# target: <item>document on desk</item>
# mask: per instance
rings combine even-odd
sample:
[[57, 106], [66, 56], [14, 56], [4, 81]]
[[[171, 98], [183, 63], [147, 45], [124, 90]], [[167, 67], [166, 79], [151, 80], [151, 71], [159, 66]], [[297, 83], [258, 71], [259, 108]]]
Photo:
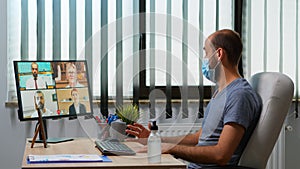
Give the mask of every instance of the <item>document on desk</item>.
[[99, 155], [97, 154], [57, 154], [53, 155], [28, 155], [28, 163], [60, 163], [85, 162], [111, 162], [111, 161], [108, 157]]

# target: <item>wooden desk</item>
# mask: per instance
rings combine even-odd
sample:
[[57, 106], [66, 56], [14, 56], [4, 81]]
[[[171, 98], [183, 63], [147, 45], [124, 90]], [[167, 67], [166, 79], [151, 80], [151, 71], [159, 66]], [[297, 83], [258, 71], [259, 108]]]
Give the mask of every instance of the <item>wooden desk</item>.
[[[86, 138], [79, 138], [72, 141], [54, 144], [47, 144], [47, 148], [43, 148], [43, 143], [35, 143], [34, 148], [30, 148], [31, 144], [27, 140], [23, 158], [22, 167], [23, 169], [28, 168], [51, 168], [55, 169], [60, 168], [60, 169], [69, 168], [115, 168], [123, 168], [127, 169], [138, 168], [174, 168], [172, 169], [186, 168], [186, 165], [180, 161], [176, 159], [171, 155], [167, 154], [162, 154], [162, 162], [158, 164], [149, 164], [147, 158], [147, 153], [138, 153], [134, 156], [108, 156], [113, 162], [81, 163], [59, 163], [37, 164], [27, 164], [27, 157], [29, 154], [36, 155], [66, 154], [101, 154], [101, 152], [96, 148], [93, 140]], [[125, 143], [134, 150], [139, 149], [142, 145], [138, 143], [132, 142]]]

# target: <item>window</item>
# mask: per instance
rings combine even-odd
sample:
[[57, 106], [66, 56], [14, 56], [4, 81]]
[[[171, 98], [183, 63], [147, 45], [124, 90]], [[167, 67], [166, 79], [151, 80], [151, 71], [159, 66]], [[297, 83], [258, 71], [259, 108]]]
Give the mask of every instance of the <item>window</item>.
[[[196, 0], [160, 0], [158, 1], [150, 0], [146, 2], [146, 13], [153, 13], [146, 16], [146, 85], [150, 86], [151, 80], [154, 76], [153, 82], [155, 86], [166, 86], [167, 82], [166, 81], [168, 74], [171, 76], [171, 86], [181, 86], [185, 83], [189, 86], [198, 86], [200, 83], [199, 75], [201, 74], [201, 66], [203, 41], [212, 33], [216, 30], [227, 28], [232, 30], [234, 26], [233, 19], [233, 13], [234, 9], [232, 0], [212, 1], [206, 0], [202, 1]], [[214, 85], [205, 79], [204, 78], [204, 85]], [[187, 77], [187, 82], [184, 82], [184, 77]]]
[[[107, 39], [106, 37], [107, 49], [102, 53], [107, 53], [107, 63], [109, 66], [107, 69], [108, 90], [109, 96], [116, 96], [116, 85], [115, 81], [117, 76], [117, 58], [121, 58], [126, 61], [137, 50], [132, 47], [137, 46], [134, 41], [134, 37], [122, 37], [122, 48], [121, 53], [116, 54], [117, 47], [116, 42], [120, 36], [115, 32], [120, 31], [124, 34], [129, 35], [129, 27], [128, 23], [116, 22], [122, 18], [129, 22], [132, 17], [138, 10], [138, 0], [131, 1], [127, 4], [120, 1], [76, 0], [72, 1], [62, 0], [23, 0], [21, 1], [15, 0], [8, 1], [8, 13], [9, 21], [8, 26], [9, 48], [8, 57], [10, 77], [8, 76], [10, 91], [15, 90], [12, 60], [33, 60], [37, 59], [46, 60], [59, 59], [63, 60], [76, 59], [87, 59], [89, 62], [89, 68], [93, 75], [93, 93], [96, 97], [101, 95], [100, 75], [101, 65], [101, 47], [103, 39], [101, 36], [101, 30], [107, 31]], [[133, 75], [132, 71], [126, 64], [123, 71], [123, 92], [124, 96], [132, 97], [132, 88], [128, 87]], [[121, 23], [120, 29], [116, 30], [116, 24]], [[15, 99], [15, 94], [12, 92], [10, 100]]]
[[282, 72], [292, 78], [295, 84], [295, 94], [298, 99], [299, 83], [299, 71], [298, 67], [299, 63], [299, 32], [299, 4], [297, 0], [286, 1], [280, 0], [271, 1], [247, 0], [244, 4], [243, 36], [244, 42], [244, 59], [245, 63], [244, 68], [246, 78], [258, 72], [269, 71]]
[[[10, 0], [8, 4], [8, 40], [9, 88], [11, 99], [15, 96], [12, 64], [12, 60], [33, 60], [37, 59], [44, 60], [61, 60], [86, 59], [88, 63], [93, 89], [93, 94], [97, 99], [101, 99], [101, 112], [107, 112], [107, 102], [110, 98], [116, 100], [117, 104], [123, 104], [123, 98], [133, 99], [133, 103], [138, 103], [138, 100], [144, 97], [148, 99], [150, 92], [154, 89], [166, 89], [168, 103], [175, 98], [181, 98], [179, 89], [180, 85], [187, 94], [182, 99], [185, 109], [187, 110], [188, 91], [198, 91], [203, 85], [213, 85], [201, 76], [202, 43], [208, 35], [216, 30], [226, 28], [234, 29], [235, 21], [234, 17], [235, 1], [231, 0], [214, 1], [206, 0], [135, 0], [131, 1], [109, 0], [74, 0], [70, 1], [60, 0]], [[206, 94], [211, 92], [205, 89]], [[156, 105], [151, 102], [151, 107]], [[203, 101], [202, 95], [199, 101]]]
[[157, 1], [153, 0], [145, 1], [145, 10], [147, 14], [142, 21], [146, 25], [142, 42], [146, 44], [143, 53], [140, 58], [141, 62], [140, 92], [139, 97], [150, 100], [150, 118], [154, 118], [156, 113], [155, 109], [157, 100], [166, 100], [166, 118], [172, 117], [172, 99], [180, 99], [183, 118], [187, 118], [189, 114], [189, 104], [195, 104], [188, 101], [192, 99], [199, 103], [198, 117], [201, 117], [203, 113], [203, 98], [209, 99], [212, 93], [212, 89], [208, 86], [215, 85], [202, 76], [201, 68], [203, 53], [203, 46], [205, 38], [216, 30], [225, 28], [234, 29], [234, 19], [235, 1], [230, 0], [218, 1], [212, 1], [206, 0], [202, 1], [194, 0], [163, 0]]

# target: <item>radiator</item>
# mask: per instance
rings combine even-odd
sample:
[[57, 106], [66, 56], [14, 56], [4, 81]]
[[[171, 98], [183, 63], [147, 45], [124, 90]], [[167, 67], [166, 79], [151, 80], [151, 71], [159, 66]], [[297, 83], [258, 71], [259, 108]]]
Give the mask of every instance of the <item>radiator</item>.
[[[285, 169], [285, 129], [283, 128], [276, 143], [270, 156], [267, 164], [266, 169]], [[196, 132], [200, 128], [201, 124], [181, 123], [183, 124], [175, 124], [177, 125], [171, 124], [163, 124], [159, 125], [159, 128], [161, 136], [174, 136], [183, 135]]]
[[163, 136], [174, 136], [185, 135], [190, 133], [194, 133], [198, 131], [201, 126], [201, 124], [199, 123], [191, 124], [193, 123], [187, 123], [169, 124], [164, 123], [159, 125], [160, 135]]

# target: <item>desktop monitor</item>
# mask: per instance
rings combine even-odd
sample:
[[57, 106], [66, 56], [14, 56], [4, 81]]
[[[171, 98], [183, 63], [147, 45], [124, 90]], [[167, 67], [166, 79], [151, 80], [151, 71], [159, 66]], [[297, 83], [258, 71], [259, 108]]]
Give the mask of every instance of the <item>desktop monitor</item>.
[[18, 114], [20, 121], [38, 120], [37, 108], [41, 110], [43, 119], [53, 119], [69, 117], [71, 119], [80, 116], [92, 117], [92, 104], [90, 86], [88, 76], [87, 64], [85, 60], [71, 61], [14, 61], [15, 78], [17, 91], [18, 105], [19, 109]]

